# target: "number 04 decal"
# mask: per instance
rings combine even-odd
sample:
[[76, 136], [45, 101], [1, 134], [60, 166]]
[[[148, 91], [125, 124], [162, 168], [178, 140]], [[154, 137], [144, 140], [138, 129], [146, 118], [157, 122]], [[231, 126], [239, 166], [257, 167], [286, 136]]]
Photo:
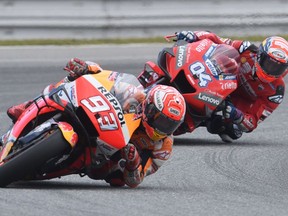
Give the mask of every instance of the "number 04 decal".
[[189, 68], [193, 75], [196, 75], [199, 79], [199, 83], [198, 83], [200, 87], [204, 87], [207, 86], [208, 82], [212, 81], [212, 80], [209, 74], [205, 73], [206, 71], [206, 69], [204, 65], [200, 62], [196, 62], [192, 64], [191, 64]]
[[101, 112], [100, 118], [97, 119], [101, 129], [104, 130], [117, 130], [118, 128], [117, 122], [113, 112], [107, 112], [111, 109], [110, 108], [106, 101], [100, 96], [92, 96], [94, 97], [89, 97], [91, 98], [81, 100], [81, 103], [88, 109], [93, 113], [97, 113]]

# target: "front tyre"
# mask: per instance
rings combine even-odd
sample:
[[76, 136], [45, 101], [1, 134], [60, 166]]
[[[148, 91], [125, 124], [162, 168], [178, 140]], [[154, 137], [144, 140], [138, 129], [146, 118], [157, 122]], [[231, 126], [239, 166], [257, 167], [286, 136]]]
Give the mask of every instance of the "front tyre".
[[28, 175], [33, 173], [39, 168], [46, 162], [50, 159], [59, 155], [63, 153], [67, 149], [71, 148], [71, 146], [65, 139], [60, 129], [54, 130], [47, 136], [30, 147], [26, 149], [14, 157], [0, 165], [0, 187], [5, 187], [13, 182], [17, 181], [22, 180]]

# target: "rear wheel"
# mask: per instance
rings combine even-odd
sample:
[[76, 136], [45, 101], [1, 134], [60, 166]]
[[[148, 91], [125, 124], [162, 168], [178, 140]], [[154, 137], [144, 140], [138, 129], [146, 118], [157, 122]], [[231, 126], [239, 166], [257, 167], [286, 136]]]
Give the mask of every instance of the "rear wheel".
[[31, 146], [22, 151], [14, 157], [12, 157], [8, 160], [3, 163], [0, 167], [0, 187], [5, 187], [11, 183], [17, 181], [22, 180], [28, 175], [33, 173], [43, 165], [46, 161], [63, 153], [67, 149], [71, 148], [70, 144], [65, 140], [60, 129], [55, 129], [57, 130], [51, 131], [49, 135], [44, 138]]

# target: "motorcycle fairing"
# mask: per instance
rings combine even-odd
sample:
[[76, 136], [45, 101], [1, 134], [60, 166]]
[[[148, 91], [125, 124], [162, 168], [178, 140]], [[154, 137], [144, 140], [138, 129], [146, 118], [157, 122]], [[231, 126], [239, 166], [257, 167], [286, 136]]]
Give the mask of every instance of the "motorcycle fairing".
[[[107, 90], [111, 91], [114, 86], [115, 82], [117, 79], [116, 77], [120, 74], [117, 72], [109, 71], [105, 71], [105, 70], [100, 73], [94, 74], [93, 77], [94, 77], [101, 82], [101, 83]], [[125, 138], [126, 142], [128, 140], [130, 140], [130, 138], [136, 129], [139, 127], [141, 120], [135, 116], [135, 113], [125, 113], [124, 116], [125, 122], [127, 123], [126, 126], [127, 126], [129, 135], [126, 137]], [[140, 86], [140, 84], [135, 76], [133, 75], [126, 74], [126, 77], [130, 77], [128, 79], [134, 80], [130, 82], [137, 87], [137, 85]], [[126, 81], [128, 84], [130, 80], [123, 80]], [[106, 81], [109, 80], [108, 82]]]
[[[99, 138], [110, 146], [119, 150], [126, 145], [129, 141], [132, 134], [140, 124], [140, 120], [134, 120], [133, 118], [134, 114], [124, 114], [121, 106], [117, 98], [109, 91], [113, 88], [114, 80], [108, 78], [114, 72], [110, 71], [104, 71], [93, 75], [85, 75], [79, 78], [75, 81], [75, 85], [77, 94], [76, 96], [78, 103], [78, 105], [82, 107], [91, 120], [95, 128], [100, 131]], [[77, 88], [85, 89], [85, 91], [77, 91]]]
[[213, 110], [230, 94], [237, 88], [237, 84], [236, 75], [228, 75], [218, 74], [214, 66], [209, 59], [209, 58], [213, 53], [218, 45], [207, 39], [205, 39], [197, 42], [184, 44], [173, 47], [174, 52], [174, 56], [166, 52], [166, 67], [171, 78], [170, 82], [178, 84], [180, 92], [181, 90], [181, 82], [185, 80], [189, 82], [189, 89], [187, 88], [181, 92], [188, 104], [193, 104], [193, 109], [198, 113], [208, 114]]
[[[83, 107], [87, 114], [92, 120], [95, 127], [99, 132], [100, 138], [110, 145], [115, 151], [125, 146], [129, 141], [132, 134], [140, 124], [140, 120], [134, 120], [133, 114], [123, 114], [122, 110], [117, 100], [107, 89], [111, 90], [114, 82], [107, 79], [111, 72], [111, 71], [102, 72], [96, 75], [87, 75], [79, 78], [73, 82], [64, 84], [36, 98], [32, 104], [24, 111], [7, 134], [6, 141], [0, 155], [0, 162], [8, 155], [17, 139], [19, 138], [26, 126], [34, 120], [40, 115], [52, 112], [63, 112], [73, 104], [76, 110], [79, 106]], [[101, 110], [104, 106], [100, 104], [93, 102], [87, 100], [92, 97], [100, 98], [100, 102], [106, 103], [105, 110]], [[66, 137], [70, 143], [74, 145], [76, 139], [73, 133], [72, 133]], [[86, 107], [93, 108], [97, 105], [101, 105], [98, 110], [92, 112]], [[100, 90], [107, 91], [106, 93], [107, 99], [105, 96]], [[77, 88], [86, 89], [81, 91], [77, 92]], [[105, 87], [100, 83], [97, 79], [101, 80]], [[113, 105], [109, 103], [109, 99], [113, 101]], [[62, 129], [63, 135], [65, 126], [63, 126]], [[105, 129], [105, 125], [109, 125]], [[85, 106], [85, 101], [88, 102]]]

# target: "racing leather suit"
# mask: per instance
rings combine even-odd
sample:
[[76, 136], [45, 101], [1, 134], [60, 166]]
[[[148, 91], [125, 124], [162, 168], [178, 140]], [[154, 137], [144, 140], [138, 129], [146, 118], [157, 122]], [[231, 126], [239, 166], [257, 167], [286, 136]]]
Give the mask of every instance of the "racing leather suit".
[[[256, 76], [254, 64], [257, 56], [257, 47], [249, 42], [250, 41], [233, 40], [226, 38], [222, 38], [213, 33], [205, 31], [195, 31], [196, 40], [209, 39], [218, 44], [222, 44], [224, 43], [233, 46], [240, 54], [240, 62], [239, 73], [237, 77], [239, 87], [231, 94], [231, 101], [235, 107], [243, 112], [244, 117], [238, 126], [242, 132], [251, 132], [275, 110], [283, 100], [285, 89], [285, 84], [283, 78], [280, 78], [270, 83], [261, 82]], [[232, 138], [234, 139], [238, 138], [237, 136]]]

